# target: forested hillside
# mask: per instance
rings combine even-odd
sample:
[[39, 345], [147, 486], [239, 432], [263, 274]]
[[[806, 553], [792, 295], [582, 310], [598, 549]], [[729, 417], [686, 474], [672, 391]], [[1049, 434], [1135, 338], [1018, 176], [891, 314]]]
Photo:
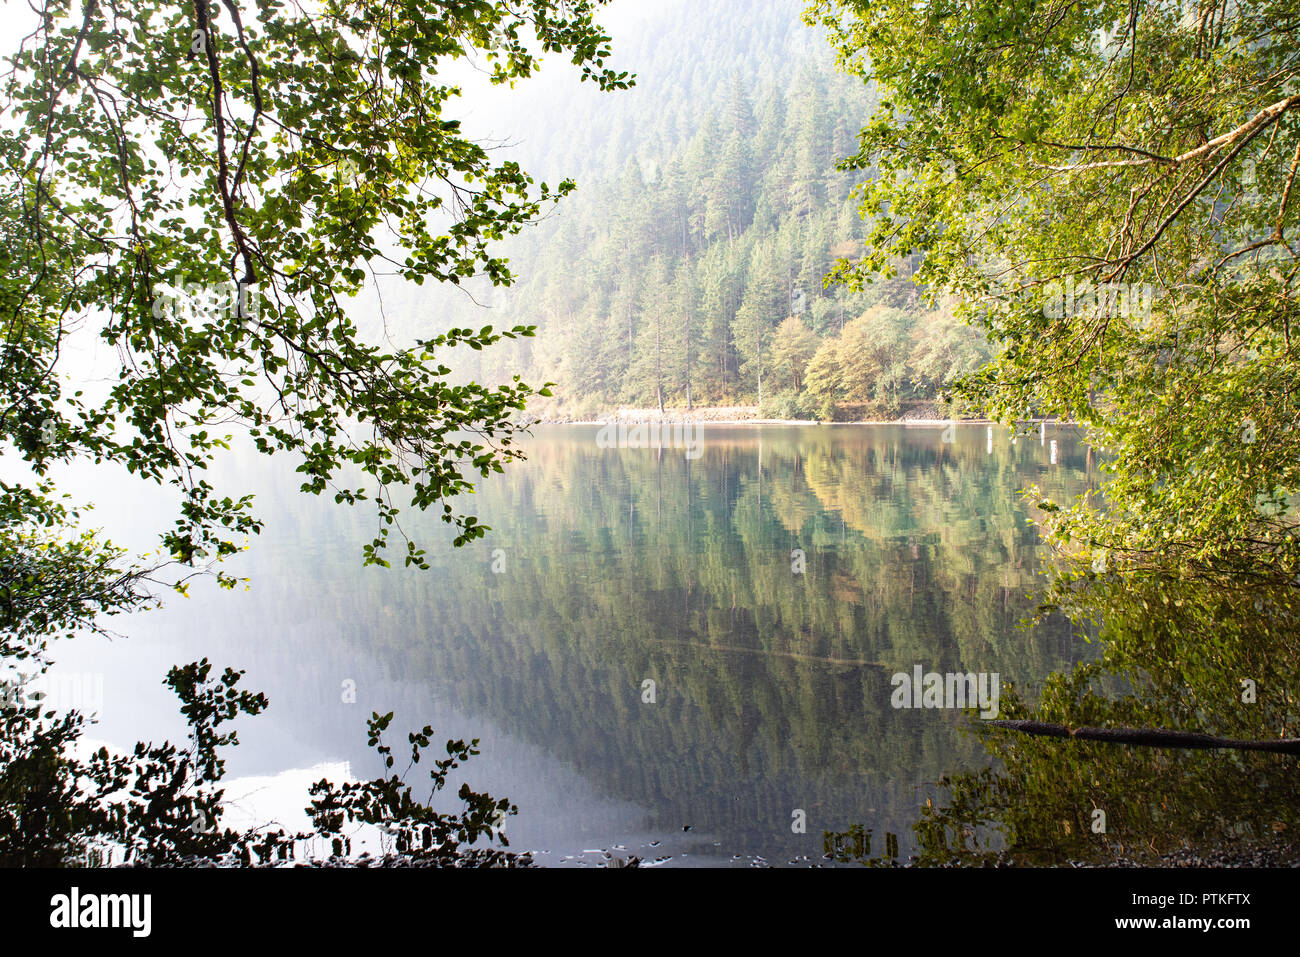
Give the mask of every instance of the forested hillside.
[[[799, 21], [798, 0], [756, 6], [743, 0], [714, 0], [670, 7], [615, 38], [623, 66], [638, 72], [638, 87], [625, 98], [601, 103], [610, 120], [599, 124], [557, 122], [554, 102], [545, 111], [547, 121], [523, 119], [519, 146], [526, 166], [544, 176], [577, 175], [579, 188], [550, 219], [513, 240], [509, 258], [518, 283], [510, 289], [467, 285], [473, 296], [446, 300], [444, 322], [470, 326], [536, 324], [538, 337], [487, 350], [468, 371], [484, 381], [502, 381], [519, 372], [532, 385], [555, 381], [555, 399], [529, 408], [544, 415], [587, 416], [624, 405], [687, 408], [702, 405], [758, 404], [769, 415], [832, 417], [837, 403], [857, 403], [841, 415], [897, 415], [911, 400], [933, 398], [943, 382], [987, 358], [984, 341], [945, 310], [927, 310], [907, 276], [914, 263], [903, 263], [899, 277], [856, 293], [822, 283], [834, 260], [857, 257], [865, 229], [852, 193], [857, 174], [838, 172], [835, 161], [856, 151], [856, 135], [874, 109], [872, 88], [835, 72], [826, 44]], [[728, 34], [694, 29], [702, 18], [724, 23], [742, 8], [756, 29]], [[709, 37], [728, 48], [689, 52], [692, 38]]]

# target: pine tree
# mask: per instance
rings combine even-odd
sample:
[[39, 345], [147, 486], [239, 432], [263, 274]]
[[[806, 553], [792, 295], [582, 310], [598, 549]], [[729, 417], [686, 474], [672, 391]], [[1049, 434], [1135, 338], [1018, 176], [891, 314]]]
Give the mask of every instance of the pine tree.
[[667, 325], [669, 345], [667, 352], [667, 379], [673, 396], [684, 401], [688, 410], [694, 407], [693, 379], [698, 361], [699, 347], [699, 328], [697, 316], [698, 288], [694, 269], [688, 260], [679, 266], [672, 282], [669, 301], [670, 313]]
[[648, 265], [639, 304], [640, 333], [636, 340], [632, 362], [625, 388], [631, 400], [653, 400], [660, 412], [664, 411], [666, 387], [666, 352], [671, 346], [668, 337], [672, 323], [673, 297], [670, 275], [663, 257], [655, 256]]

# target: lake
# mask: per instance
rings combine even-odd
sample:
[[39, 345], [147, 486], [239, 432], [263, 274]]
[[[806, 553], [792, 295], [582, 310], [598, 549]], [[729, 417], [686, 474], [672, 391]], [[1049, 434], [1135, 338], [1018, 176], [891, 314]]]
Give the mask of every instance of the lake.
[[[290, 463], [239, 457], [212, 478], [222, 492], [255, 491], [266, 530], [228, 569], [249, 579], [249, 589], [226, 592], [200, 581], [188, 599], [169, 595], [164, 609], [111, 623], [121, 639], [85, 638], [55, 649], [56, 672], [102, 678], [102, 719], [90, 734], [115, 747], [185, 732], [161, 680], [169, 666], [203, 657], [248, 671], [244, 684], [269, 695], [268, 712], [240, 723], [240, 746], [229, 753], [232, 821], [301, 823], [307, 783], [327, 773], [375, 776], [383, 769], [365, 741], [365, 717], [395, 710], [393, 745], [402, 754], [406, 730], [432, 724], [438, 737], [480, 738], [483, 752], [465, 767], [465, 780], [520, 807], [505, 828], [513, 850], [531, 850], [541, 865], [600, 865], [605, 851], [667, 866], [822, 863], [825, 831], [870, 833], [872, 854], [910, 854], [913, 822], [943, 776], [988, 762], [965, 709], [894, 707], [895, 673], [988, 674], [1030, 696], [1046, 676], [1095, 654], [1071, 623], [1059, 616], [1025, 629], [1047, 556], [1021, 492], [1032, 483], [1060, 499], [1097, 486], [1099, 471], [1075, 429], [1050, 425], [1028, 438], [978, 426], [703, 426], [695, 448], [601, 448], [597, 426], [540, 426], [526, 443], [528, 459], [487, 480], [463, 506], [493, 528], [486, 539], [457, 550], [437, 515], [403, 515], [406, 530], [428, 549], [431, 570], [361, 568], [361, 546], [375, 535], [374, 513], [300, 495]], [[97, 520], [126, 540], [168, 520], [148, 486], [96, 484]]]

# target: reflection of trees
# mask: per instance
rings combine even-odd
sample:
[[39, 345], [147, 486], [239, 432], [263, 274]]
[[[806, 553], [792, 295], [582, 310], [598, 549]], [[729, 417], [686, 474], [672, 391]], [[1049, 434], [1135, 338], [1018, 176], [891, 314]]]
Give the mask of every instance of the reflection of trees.
[[[312, 563], [278, 587], [274, 607], [258, 609], [260, 631], [279, 623], [325, 617], [352, 640], [351, 651], [383, 662], [391, 674], [435, 683], [465, 713], [487, 715], [506, 732], [540, 744], [614, 795], [651, 805], [664, 826], [703, 820], [766, 838], [788, 832], [791, 807], [809, 807], [814, 827], [870, 813], [878, 831], [903, 831], [916, 786], [981, 760], [977, 742], [961, 733], [959, 715], [889, 709], [889, 675], [919, 662], [941, 670], [995, 670], [1024, 683], [1072, 661], [1078, 648], [1059, 619], [1026, 633], [1015, 626], [1036, 607], [1026, 590], [1038, 566], [1036, 539], [1015, 491], [1030, 479], [1069, 492], [1081, 484], [1081, 456], [1066, 455], [1058, 471], [1036, 476], [1031, 451], [1004, 444], [986, 454], [983, 430], [960, 430], [957, 445], [940, 448], [938, 431], [894, 429], [708, 430], [702, 458], [688, 462], [679, 450], [601, 450], [590, 431], [566, 428], [531, 444], [528, 463], [488, 482], [479, 494], [479, 516], [494, 529], [486, 542], [440, 558], [432, 573], [356, 577], [329, 553], [302, 549]], [[303, 527], [301, 542], [342, 541], [350, 532]], [[656, 705], [641, 704], [640, 685], [647, 676], [659, 683]], [[807, 552], [806, 574], [791, 572], [793, 548]], [[499, 547], [507, 554], [504, 573], [491, 572], [491, 553]]]
[[[915, 826], [923, 862], [974, 861], [996, 854], [985, 842], [995, 833], [1005, 853], [1017, 862], [1047, 864], [1076, 860], [1152, 859], [1183, 849], [1202, 855], [1262, 845], [1292, 856], [1300, 822], [1300, 785], [1294, 757], [1245, 751], [1165, 749], [1035, 737], [986, 729], [987, 746], [1001, 768], [952, 776], [943, 808], [925, 811]], [[1300, 604], [1294, 588], [1254, 588], [1227, 580], [1181, 581], [1156, 575], [1067, 584], [1060, 596], [1068, 613], [1104, 619], [1102, 658], [1050, 679], [1036, 708], [1012, 704], [1018, 715], [1075, 727], [1130, 727], [1196, 731], [1239, 740], [1296, 737], [1300, 715], [1294, 690], [1300, 677], [1300, 650], [1295, 641]], [[1096, 810], [1104, 811], [1105, 833], [1095, 833]]]

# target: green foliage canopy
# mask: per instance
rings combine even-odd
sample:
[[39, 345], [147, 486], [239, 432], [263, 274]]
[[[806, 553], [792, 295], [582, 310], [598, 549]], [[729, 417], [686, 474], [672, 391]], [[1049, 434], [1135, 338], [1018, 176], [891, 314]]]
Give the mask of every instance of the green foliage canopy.
[[926, 255], [917, 276], [933, 293], [960, 295], [965, 313], [1004, 348], [996, 362], [966, 383], [967, 391], [1003, 421], [1050, 413], [1085, 423], [1113, 469], [1104, 517], [1092, 502], [1054, 511], [1050, 527], [1063, 538], [1137, 564], [1231, 565], [1253, 575], [1284, 581], [1300, 570], [1292, 492], [1300, 483], [1300, 439], [1291, 402], [1298, 369], [1292, 334], [1299, 271], [1291, 236], [1297, 208], [1290, 195], [1300, 160], [1297, 9], [1287, 2], [1083, 3], [813, 0], [805, 18], [829, 27], [844, 67], [875, 82], [881, 102], [849, 166], [869, 174], [862, 207], [869, 220], [868, 256], [838, 272], [857, 282], [918, 250]]
[[[604, 1], [331, 0], [310, 6], [279, 0], [116, 3], [49, 0], [3, 76], [3, 210], [0, 220], [0, 441], [12, 442], [40, 475], [55, 461], [84, 457], [114, 463], [182, 492], [181, 514], [164, 539], [165, 552], [184, 564], [232, 553], [238, 536], [260, 528], [249, 498], [224, 496], [201, 477], [229, 427], [250, 431], [261, 451], [295, 453], [306, 492], [332, 491], [338, 502], [375, 501], [380, 526], [365, 559], [379, 564], [398, 510], [393, 489], [404, 486], [418, 509], [440, 505], [460, 544], [484, 532], [447, 501], [514, 458], [518, 416], [533, 390], [518, 380], [494, 388], [452, 383], [438, 355], [455, 345], [479, 350], [501, 339], [530, 335], [531, 329], [456, 328], [397, 346], [348, 313], [348, 300], [381, 275], [458, 284], [477, 274], [504, 285], [514, 279], [492, 244], [519, 230], [575, 184], [539, 185], [514, 162], [494, 159], [447, 115], [461, 89], [445, 75], [457, 61], [476, 61], [498, 85], [531, 76], [544, 53], [561, 53], [604, 90], [627, 87], [631, 78], [606, 66], [610, 40], [592, 18]], [[100, 396], [66, 392], [62, 374], [68, 338], [77, 327], [96, 332], [119, 359], [117, 376]], [[423, 552], [408, 539], [406, 562], [423, 564]]]

